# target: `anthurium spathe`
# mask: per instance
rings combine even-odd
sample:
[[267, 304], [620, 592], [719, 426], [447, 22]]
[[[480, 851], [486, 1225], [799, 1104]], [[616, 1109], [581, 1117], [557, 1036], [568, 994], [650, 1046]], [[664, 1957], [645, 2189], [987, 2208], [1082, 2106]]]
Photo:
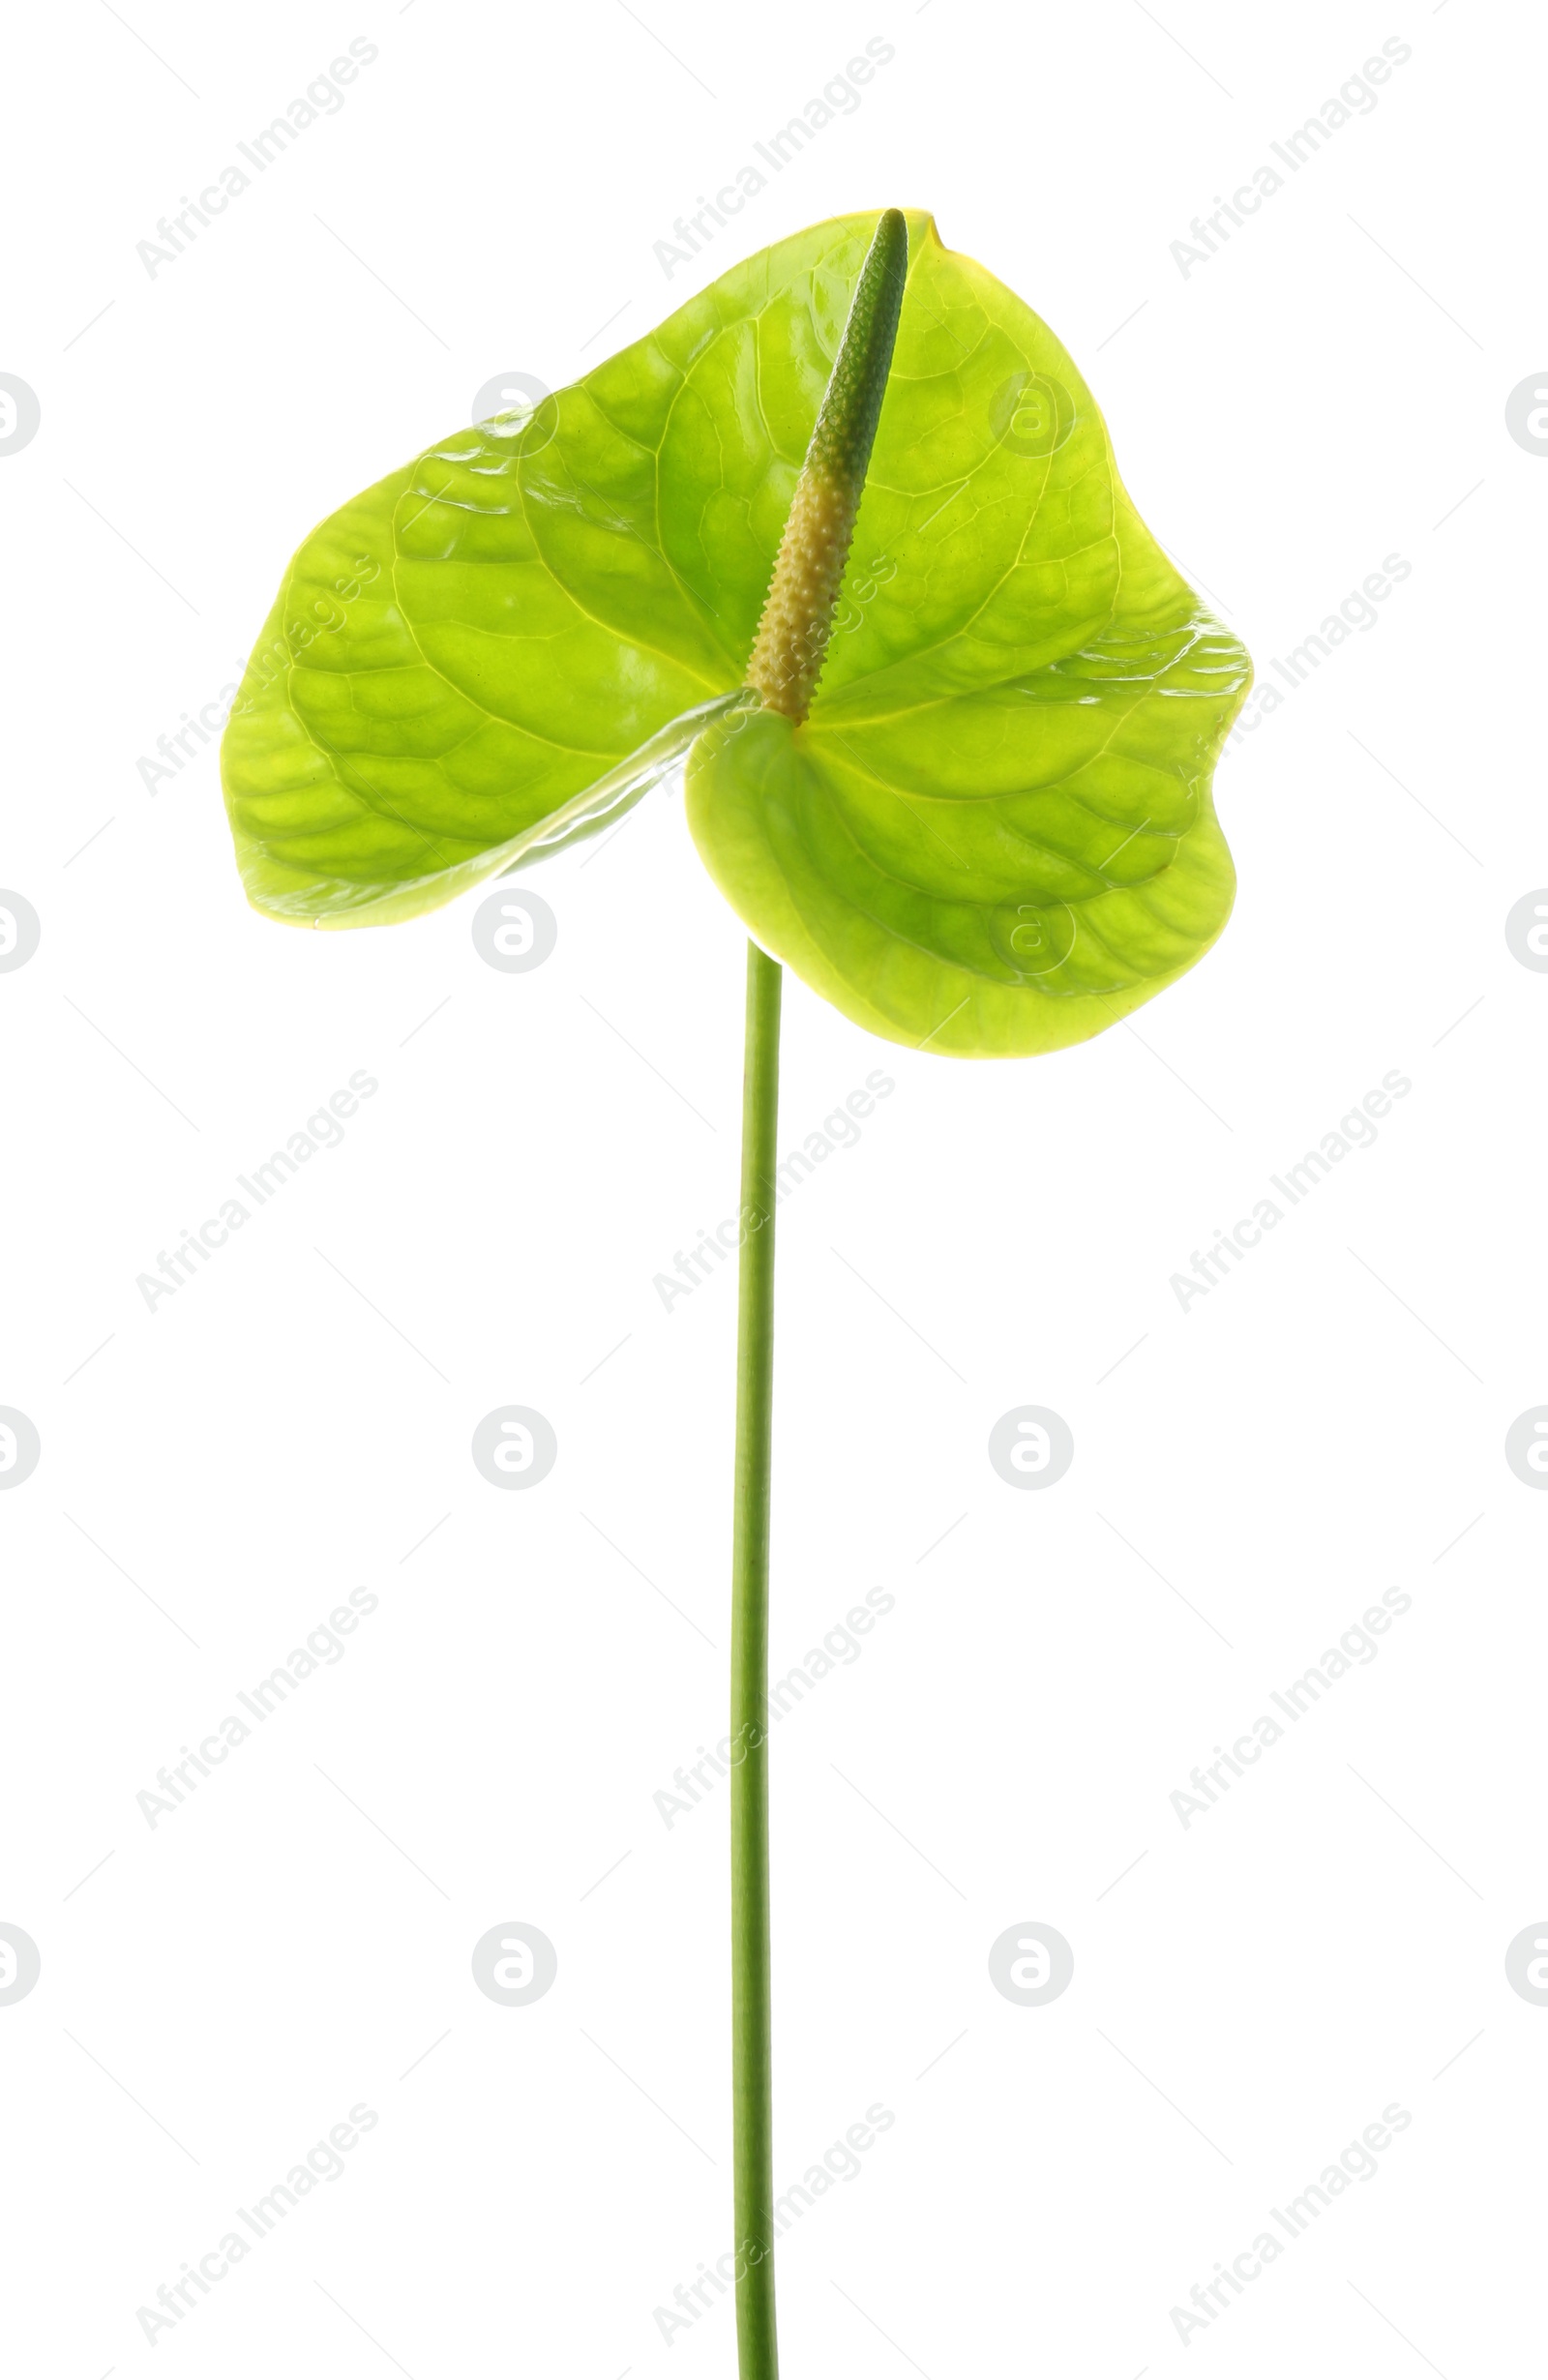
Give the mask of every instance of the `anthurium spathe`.
[[602, 828], [686, 760], [689, 822], [705, 864], [759, 943], [869, 1030], [944, 1055], [1019, 1056], [1084, 1040], [1175, 980], [1222, 930], [1235, 879], [1210, 799], [1210, 769], [1250, 678], [1244, 650], [1203, 608], [1142, 524], [1120, 483], [1103, 419], [1072, 360], [1037, 315], [979, 265], [943, 248], [928, 215], [907, 215], [907, 272], [844, 592], [803, 721], [737, 705], [801, 469], [877, 218], [843, 217], [743, 262], [643, 339], [532, 411], [456, 432], [332, 515], [295, 553], [242, 686], [223, 750], [227, 800], [249, 898], [275, 918], [323, 926], [392, 922]]
[[222, 755], [243, 881], [255, 907], [289, 923], [341, 927], [403, 919], [603, 828], [680, 766], [690, 828], [705, 866], [748, 929], [732, 1585], [730, 1785], [735, 2281], [741, 2380], [776, 2380], [767, 1680], [778, 1050], [784, 964], [861, 1026], [936, 1055], [1018, 1057], [1081, 1042], [1147, 999], [1196, 962], [1225, 925], [1235, 879], [1211, 803], [1210, 770], [1251, 676], [1245, 651], [1202, 607], [1137, 518], [1089, 390], [1047, 326], [980, 266], [942, 248], [928, 216], [890, 211], [819, 224], [737, 266], [649, 336], [533, 410], [456, 432], [331, 516], [295, 554], [243, 682]]

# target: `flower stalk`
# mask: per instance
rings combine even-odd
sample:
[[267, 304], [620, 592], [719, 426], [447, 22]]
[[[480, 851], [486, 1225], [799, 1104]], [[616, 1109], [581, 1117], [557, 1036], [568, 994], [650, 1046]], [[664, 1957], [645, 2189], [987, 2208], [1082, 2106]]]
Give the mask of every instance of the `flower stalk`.
[[[736, 2310], [739, 2380], [778, 2380], [775, 2303], [767, 1664], [779, 1037], [784, 969], [751, 941], [747, 957], [741, 1212], [755, 1217], [740, 1251], [732, 1573], [731, 1740], [742, 1752], [730, 1781], [733, 2120]], [[908, 235], [901, 212], [882, 215], [860, 273], [841, 344], [798, 482], [749, 666], [747, 682], [767, 706], [799, 724], [807, 715], [825, 654], [890, 367], [907, 268]]]

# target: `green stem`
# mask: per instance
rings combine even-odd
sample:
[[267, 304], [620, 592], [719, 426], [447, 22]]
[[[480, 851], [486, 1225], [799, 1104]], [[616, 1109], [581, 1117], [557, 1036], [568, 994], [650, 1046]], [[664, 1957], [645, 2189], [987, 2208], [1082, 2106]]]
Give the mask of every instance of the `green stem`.
[[[731, 1838], [733, 2145], [739, 2380], [778, 2380], [774, 2264], [767, 1706], [768, 1567], [773, 1368], [775, 1211], [781, 967], [750, 941], [747, 966], [739, 1288], [732, 1596], [730, 1834]], [[820, 672], [886, 385], [907, 275], [908, 236], [904, 215], [889, 209], [879, 219], [857, 281], [840, 347], [792, 501], [745, 681], [765, 706], [802, 723]]]
[[750, 941], [747, 964], [741, 1204], [747, 1232], [740, 1251], [732, 1576], [731, 1738], [734, 1752], [730, 1780], [734, 2173], [737, 2332], [740, 2380], [778, 2380], [774, 2273], [767, 1706], [768, 1565], [773, 1364], [776, 1146], [782, 967]]

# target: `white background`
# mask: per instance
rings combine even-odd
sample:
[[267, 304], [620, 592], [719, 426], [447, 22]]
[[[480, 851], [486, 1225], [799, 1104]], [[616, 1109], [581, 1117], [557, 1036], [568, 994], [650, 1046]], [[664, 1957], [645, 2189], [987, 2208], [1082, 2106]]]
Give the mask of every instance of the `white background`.
[[[43, 1460], [1, 1504], [5, 1856], [0, 1915], [40, 1944], [42, 1981], [0, 2014], [10, 2369], [63, 2380], [163, 2365], [190, 2375], [729, 2372], [729, 2304], [665, 2344], [652, 2311], [730, 2242], [726, 1791], [666, 1829], [651, 1797], [725, 1727], [734, 1284], [724, 1272], [666, 1313], [651, 1279], [736, 1204], [743, 936], [692, 852], [675, 792], [533, 878], [560, 923], [542, 969], [497, 974], [473, 950], [470, 902], [397, 931], [315, 937], [264, 924], [241, 902], [210, 751], [149, 794], [135, 763], [237, 675], [292, 547], [319, 515], [459, 423], [495, 373], [564, 383], [749, 251], [837, 211], [916, 204], [1048, 317], [1092, 380], [1139, 508], [1252, 647], [1262, 678], [1393, 552], [1412, 566], [1379, 614], [1224, 759], [1216, 786], [1241, 892], [1219, 949], [1127, 1028], [1042, 1063], [968, 1065], [882, 1047], [789, 984], [781, 1145], [793, 1146], [879, 1064], [897, 1089], [781, 1211], [774, 1650], [783, 1670], [878, 1584], [898, 1605], [775, 1737], [778, 2180], [791, 2182], [876, 2101], [897, 2121], [780, 2249], [788, 2371], [1127, 2380], [1190, 2360], [1223, 2374], [1489, 2375], [1535, 2367], [1548, 2014], [1508, 1988], [1505, 1945], [1544, 1915], [1542, 1501], [1505, 1468], [1505, 1427], [1548, 1395], [1539, 1258], [1545, 979], [1509, 956], [1504, 913], [1548, 878], [1539, 716], [1544, 460], [1506, 435], [1507, 394], [1546, 363], [1538, 232], [1541, 54], [1525, 10], [1095, 6], [625, 7], [192, 7], [74, 3], [13, 24], [5, 369], [38, 391], [39, 435], [2, 457], [5, 883], [42, 915], [38, 956], [1, 980], [9, 1210], [0, 1398], [37, 1422]], [[380, 1086], [331, 1148], [154, 1314], [134, 1282], [360, 1067]], [[652, 247], [877, 35], [897, 53], [848, 113], [669, 283]], [[359, 35], [380, 50], [346, 101], [154, 278], [134, 249]], [[287, 1706], [153, 1830], [135, 1798], [359, 1585], [380, 1607]], [[1168, 1281], [1393, 1068], [1413, 1092], [1226, 1282], [1183, 1311]], [[1287, 1739], [1185, 1830], [1169, 1798], [1393, 1585], [1414, 1607]], [[152, 2348], [134, 2316], [360, 2101], [380, 2119], [324, 2186]], [[1394, 34], [1413, 58], [1216, 255], [1183, 275], [1170, 248]], [[1170, 2315], [1394, 2101], [1413, 2123], [1312, 2228], [1186, 2345]], [[478, 1418], [514, 1401], [552, 1419], [560, 1460], [534, 1493], [496, 1494], [468, 1457]], [[1069, 1419], [1076, 1462], [1049, 1493], [1013, 1493], [986, 1460], [993, 1422], [1027, 1402]], [[474, 1989], [473, 1942], [512, 1919], [552, 1937], [559, 1980], [524, 2010]], [[996, 1994], [988, 1946], [1028, 1919], [1069, 1937], [1075, 1981], [1042, 2009]]]

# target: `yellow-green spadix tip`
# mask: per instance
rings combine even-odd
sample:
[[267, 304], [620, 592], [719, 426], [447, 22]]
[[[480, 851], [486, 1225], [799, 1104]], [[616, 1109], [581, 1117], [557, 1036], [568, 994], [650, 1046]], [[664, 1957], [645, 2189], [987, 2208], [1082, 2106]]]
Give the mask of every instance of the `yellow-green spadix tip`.
[[881, 215], [856, 283], [846, 326], [795, 491], [748, 668], [747, 682], [768, 706], [798, 722], [806, 717], [824, 657], [890, 369], [908, 267], [908, 233], [904, 214], [892, 208]]

